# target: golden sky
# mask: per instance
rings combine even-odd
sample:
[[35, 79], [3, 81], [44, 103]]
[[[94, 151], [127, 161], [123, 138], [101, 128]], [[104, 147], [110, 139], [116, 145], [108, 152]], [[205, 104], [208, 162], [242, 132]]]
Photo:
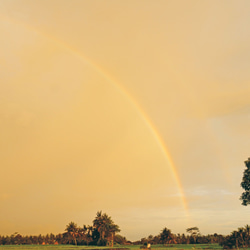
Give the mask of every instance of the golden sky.
[[66, 224], [74, 220], [78, 225], [91, 224], [98, 209], [107, 212], [121, 228], [121, 234], [132, 240], [159, 233], [163, 227], [168, 227], [175, 233], [184, 233], [187, 227], [198, 226], [203, 234], [216, 232], [226, 234], [248, 223], [249, 208], [241, 206], [239, 198], [242, 191], [240, 185], [245, 161], [250, 155], [250, 75], [249, 71], [250, 61], [250, 2], [242, 0], [202, 1], [120, 0], [0, 0], [0, 164], [1, 168], [0, 187], [0, 235], [18, 232], [22, 234], [57, 233], [64, 231]]

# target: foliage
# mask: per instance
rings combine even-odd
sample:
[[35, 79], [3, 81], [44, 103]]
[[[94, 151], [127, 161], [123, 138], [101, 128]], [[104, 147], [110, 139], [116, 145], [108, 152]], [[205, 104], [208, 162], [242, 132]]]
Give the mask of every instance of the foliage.
[[[102, 250], [106, 249], [107, 250], [111, 250], [110, 248], [105, 247], [99, 247], [95, 246], [95, 247], [80, 246], [76, 246], [70, 245], [72, 246], [66, 245], [48, 245], [44, 246], [40, 245], [31, 245], [27, 246], [27, 245], [22, 246], [22, 245], [2, 246], [0, 244], [0, 250], [5, 250], [9, 249], [14, 250], [71, 250], [76, 249], [81, 250]], [[192, 250], [197, 247], [194, 246], [196, 245], [181, 245], [177, 245], [171, 246], [171, 248], [161, 245], [159, 245], [153, 246], [153, 249], [158, 250], [171, 250], [169, 249], [176, 250]], [[199, 250], [209, 250], [207, 249], [221, 250], [221, 247], [215, 244], [211, 245], [210, 245], [204, 244], [206, 245], [199, 245]], [[112, 248], [112, 250], [138, 250], [141, 247], [137, 245], [135, 246], [129, 246], [116, 248]]]
[[221, 241], [220, 245], [224, 247], [222, 248], [230, 248], [228, 249], [237, 248], [248, 248], [250, 245], [250, 226], [248, 225], [244, 226], [246, 227], [237, 228], [239, 229], [234, 231], [229, 235], [227, 236]]
[[170, 229], [169, 229], [165, 227], [165, 229], [164, 227], [160, 234], [160, 239], [161, 243], [166, 244], [173, 243], [174, 239], [174, 237]]
[[125, 245], [127, 242], [126, 238], [121, 235], [117, 234], [114, 236], [114, 242], [115, 242], [120, 245]]
[[108, 244], [112, 246], [113, 246], [114, 236], [116, 232], [120, 232], [119, 226], [115, 224], [114, 223], [110, 216], [109, 217], [106, 213], [102, 213], [102, 211], [98, 211], [95, 218], [93, 222], [93, 228], [98, 231], [96, 233], [95, 231], [95, 237], [97, 241], [97, 245], [104, 246]]
[[66, 225], [65, 232], [62, 234], [55, 235], [53, 234], [48, 234], [44, 236], [40, 235], [36, 236], [23, 236], [16, 232], [10, 236], [0, 236], [0, 245], [29, 245], [33, 244], [40, 245], [56, 245], [60, 244], [83, 245], [97, 245], [101, 246], [112, 245], [112, 247], [114, 243], [121, 244], [127, 244], [126, 238], [120, 235], [115, 236], [115, 233], [121, 231], [118, 225], [114, 224], [113, 220], [106, 213], [102, 213], [102, 211], [98, 211], [96, 217], [93, 222], [93, 226], [82, 225], [84, 227], [80, 227], [75, 223], [71, 221], [70, 223]]
[[186, 231], [188, 233], [191, 235], [190, 240], [192, 240], [192, 244], [193, 242], [195, 245], [196, 241], [196, 240], [199, 235], [200, 234], [199, 229], [198, 227], [189, 227], [191, 228], [187, 228]]
[[[129, 249], [138, 249], [143, 245], [147, 247], [148, 243], [150, 243], [153, 249], [166, 249], [165, 245], [157, 245], [160, 244], [169, 244], [167, 247], [173, 247], [173, 249], [213, 249], [218, 248], [218, 242], [222, 248], [238, 248], [242, 247], [246, 248], [250, 246], [250, 227], [249, 225], [239, 228], [227, 236], [220, 235], [215, 233], [210, 235], [200, 235], [198, 227], [191, 227], [186, 230], [189, 235], [181, 234], [173, 234], [170, 229], [164, 227], [158, 235], [150, 235], [141, 239], [141, 240], [133, 242], [127, 241], [126, 238], [115, 233], [120, 231], [119, 226], [114, 223], [111, 217], [101, 211], [98, 211], [92, 225], [77, 226], [75, 222], [70, 222], [66, 227], [64, 233], [56, 235], [52, 234], [29, 236], [24, 236], [16, 232], [9, 236], [0, 236], [0, 250], [1, 250], [1, 245], [7, 246], [5, 245], [25, 245], [24, 249], [29, 249], [33, 245], [53, 245], [54, 249], [58, 249], [56, 245], [61, 245], [60, 248], [62, 248], [64, 244], [70, 244], [75, 246], [68, 246], [67, 250], [76, 247], [77, 249], [77, 245], [85, 245], [87, 249], [92, 249], [97, 250], [99, 246], [103, 248], [103, 246], [121, 245], [129, 246]], [[91, 247], [92, 244], [96, 247]], [[196, 243], [193, 245], [189, 243]]]
[[76, 239], [79, 234], [80, 234], [81, 230], [82, 229], [78, 228], [76, 223], [72, 222], [70, 222], [66, 227], [65, 232], [66, 230], [66, 235], [67, 235], [69, 239], [73, 241], [75, 245], [77, 245], [77, 241]]
[[242, 180], [241, 185], [241, 187], [245, 190], [242, 194], [240, 198], [241, 201], [242, 199], [242, 205], [246, 206], [250, 204], [250, 159], [249, 157], [247, 161], [245, 161], [246, 168], [247, 167], [244, 171]]

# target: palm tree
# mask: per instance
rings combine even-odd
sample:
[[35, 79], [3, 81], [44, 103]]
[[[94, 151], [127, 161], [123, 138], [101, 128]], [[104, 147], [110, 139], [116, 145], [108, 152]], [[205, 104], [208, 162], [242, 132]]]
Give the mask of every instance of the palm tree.
[[107, 221], [107, 219], [108, 219], [106, 214], [102, 214], [102, 211], [98, 211], [96, 215], [96, 217], [93, 222], [94, 229], [95, 228], [96, 228], [100, 235], [101, 239], [104, 239], [105, 233], [105, 229]]
[[111, 239], [111, 242], [113, 246], [113, 240], [115, 233], [120, 231], [119, 226], [115, 224], [114, 223], [110, 216], [109, 217], [106, 213], [102, 213], [102, 211], [98, 211], [96, 215], [96, 217], [93, 222], [93, 226], [98, 232], [100, 236], [100, 240], [103, 242], [106, 240]]
[[120, 232], [119, 226], [112, 223], [112, 224], [109, 225], [109, 231], [111, 235], [111, 246], [113, 247], [115, 233], [118, 232]]
[[77, 245], [77, 241], [76, 238], [79, 234], [79, 228], [78, 228], [76, 223], [72, 222], [70, 222], [66, 227], [65, 232], [66, 230], [66, 233], [72, 237], [75, 245]]

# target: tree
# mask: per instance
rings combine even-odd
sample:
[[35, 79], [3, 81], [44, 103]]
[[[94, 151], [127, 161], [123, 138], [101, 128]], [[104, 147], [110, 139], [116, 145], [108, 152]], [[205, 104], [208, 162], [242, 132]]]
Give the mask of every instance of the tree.
[[250, 204], [250, 159], [249, 157], [247, 161], [245, 161], [246, 168], [247, 167], [244, 171], [242, 180], [241, 185], [241, 187], [246, 191], [244, 192], [243, 192], [240, 198], [241, 201], [242, 199], [242, 205], [246, 206]]
[[250, 243], [250, 226], [247, 224], [245, 227], [245, 232], [246, 238], [245, 236], [246, 240], [246, 247], [248, 247]]
[[118, 234], [116, 234], [114, 238], [114, 242], [121, 245], [125, 245], [127, 241], [125, 237]]
[[194, 240], [194, 243], [196, 243], [196, 239], [200, 232], [199, 233], [199, 228], [197, 227], [189, 227], [191, 228], [187, 228], [186, 231], [188, 234], [189, 232], [191, 236]]
[[97, 230], [99, 234], [98, 245], [106, 245], [108, 241], [109, 243], [111, 240], [111, 244], [113, 247], [113, 244], [114, 236], [116, 232], [120, 232], [119, 226], [115, 224], [114, 223], [110, 216], [109, 217], [106, 213], [102, 213], [102, 211], [98, 211], [96, 215], [96, 217], [93, 222], [93, 228]]
[[147, 238], [148, 243], [152, 244], [154, 236], [153, 235], [149, 235]]
[[66, 227], [65, 231], [66, 231], [67, 234], [71, 236], [73, 240], [75, 245], [77, 245], [77, 241], [76, 238], [78, 234], [79, 229], [78, 228], [76, 223], [72, 222], [70, 222]]
[[83, 225], [83, 227], [82, 231], [84, 236], [84, 240], [86, 245], [90, 245], [88, 244], [93, 240], [92, 235], [93, 237], [93, 227], [88, 225]]
[[174, 239], [174, 235], [172, 234], [171, 230], [165, 227], [165, 229], [164, 227], [160, 234], [160, 241], [164, 244], [172, 243]]

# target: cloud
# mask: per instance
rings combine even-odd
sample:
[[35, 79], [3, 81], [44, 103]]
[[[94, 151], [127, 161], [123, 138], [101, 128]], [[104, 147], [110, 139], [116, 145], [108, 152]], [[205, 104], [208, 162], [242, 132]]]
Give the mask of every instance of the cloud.
[[199, 186], [190, 190], [186, 190], [185, 192], [186, 196], [218, 196], [231, 195], [235, 195], [235, 192], [230, 191], [230, 190], [214, 188], [211, 189], [210, 187], [208, 188], [207, 188], [203, 186]]

